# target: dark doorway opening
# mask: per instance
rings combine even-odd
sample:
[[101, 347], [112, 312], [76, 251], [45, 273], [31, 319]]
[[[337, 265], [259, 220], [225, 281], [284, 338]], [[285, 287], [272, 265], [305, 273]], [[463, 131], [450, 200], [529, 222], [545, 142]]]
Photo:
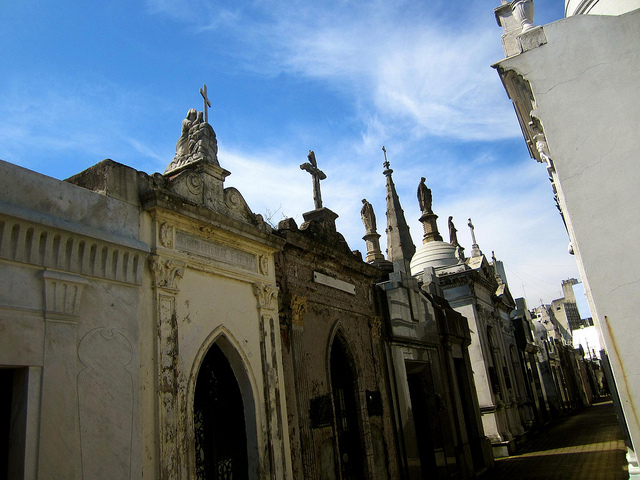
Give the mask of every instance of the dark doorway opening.
[[13, 398], [13, 369], [0, 369], [0, 392], [3, 392], [0, 396], [0, 480], [4, 480], [8, 478], [9, 460], [9, 452], [11, 428], [11, 418]]
[[243, 400], [236, 377], [227, 358], [220, 348], [214, 344], [207, 353], [200, 368], [196, 386], [194, 404], [194, 419], [196, 458], [196, 478], [211, 480], [243, 480], [248, 478], [247, 442]]
[[484, 457], [482, 449], [482, 444], [483, 438], [481, 437], [475, 409], [473, 388], [470, 382], [469, 375], [464, 358], [454, 358], [454, 365], [459, 392], [462, 405], [463, 416], [473, 463], [475, 471], [479, 471], [485, 467]]
[[362, 446], [358, 424], [358, 418], [354, 378], [350, 363], [341, 341], [335, 340], [332, 347], [330, 365], [336, 424], [338, 440], [338, 455], [343, 480], [359, 479], [364, 478]]
[[438, 478], [438, 472], [435, 455], [435, 449], [429, 416], [436, 414], [436, 405], [429, 393], [432, 388], [429, 384], [430, 378], [427, 378], [428, 373], [423, 370], [407, 374], [407, 378], [411, 402], [411, 407], [419, 453], [421, 469], [423, 478]]

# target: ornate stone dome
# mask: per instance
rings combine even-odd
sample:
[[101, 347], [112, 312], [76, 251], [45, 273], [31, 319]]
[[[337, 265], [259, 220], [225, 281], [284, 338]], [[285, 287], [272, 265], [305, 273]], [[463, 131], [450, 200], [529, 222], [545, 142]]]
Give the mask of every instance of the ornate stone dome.
[[431, 267], [435, 268], [445, 266], [449, 266], [457, 264], [458, 260], [456, 256], [456, 247], [447, 242], [441, 241], [432, 241], [422, 244], [416, 251], [410, 263], [411, 274], [415, 275], [423, 272], [424, 268]]

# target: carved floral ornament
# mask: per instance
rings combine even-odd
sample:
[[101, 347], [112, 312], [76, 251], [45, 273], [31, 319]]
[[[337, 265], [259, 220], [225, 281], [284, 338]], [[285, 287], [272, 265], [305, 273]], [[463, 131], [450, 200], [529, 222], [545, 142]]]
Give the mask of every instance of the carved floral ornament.
[[254, 283], [254, 293], [258, 300], [259, 307], [263, 309], [275, 310], [276, 306], [276, 299], [278, 291], [277, 287], [270, 285], [258, 283]]
[[183, 262], [170, 259], [168, 260], [162, 260], [158, 255], [151, 255], [149, 262], [149, 267], [154, 277], [154, 286], [169, 290], [178, 291], [177, 279], [183, 277], [185, 263]]
[[160, 224], [159, 231], [159, 240], [161, 245], [166, 248], [172, 249], [174, 244], [173, 237], [174, 228], [167, 223], [165, 222]]
[[259, 266], [260, 272], [263, 276], [267, 276], [269, 273], [269, 258], [265, 255], [260, 255], [259, 258]]
[[291, 300], [292, 323], [295, 325], [303, 325], [304, 321], [303, 317], [308, 310], [307, 298], [293, 294]]

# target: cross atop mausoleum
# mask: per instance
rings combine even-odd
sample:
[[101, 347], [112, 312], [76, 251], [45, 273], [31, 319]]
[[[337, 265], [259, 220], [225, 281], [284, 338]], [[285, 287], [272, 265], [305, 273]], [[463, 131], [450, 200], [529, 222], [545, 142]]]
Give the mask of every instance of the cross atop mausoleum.
[[472, 238], [472, 245], [471, 256], [475, 258], [476, 257], [478, 257], [482, 255], [482, 253], [477, 243], [475, 235], [475, 228], [472, 222], [471, 218], [469, 218], [468, 221], [468, 225], [470, 229]]
[[385, 146], [382, 146], [382, 150], [384, 153], [384, 157], [385, 161], [383, 162], [383, 166], [388, 170], [390, 166], [390, 163], [388, 162], [386, 153], [387, 153]]
[[208, 98], [207, 93], [207, 88], [206, 84], [203, 84], [203, 88], [200, 88], [200, 92], [204, 100], [204, 118], [206, 123], [208, 123], [208, 107], [211, 107], [211, 104]]
[[322, 201], [320, 185], [320, 181], [326, 179], [325, 173], [318, 169], [315, 154], [311, 149], [308, 155], [308, 161], [300, 165], [300, 168], [310, 173], [313, 179], [313, 196], [315, 209], [318, 210], [322, 208]]
[[474, 233], [475, 228], [472, 222], [471, 218], [469, 218], [468, 221], [468, 225], [470, 228], [472, 239], [472, 243], [475, 244], [476, 244], [475, 231]]

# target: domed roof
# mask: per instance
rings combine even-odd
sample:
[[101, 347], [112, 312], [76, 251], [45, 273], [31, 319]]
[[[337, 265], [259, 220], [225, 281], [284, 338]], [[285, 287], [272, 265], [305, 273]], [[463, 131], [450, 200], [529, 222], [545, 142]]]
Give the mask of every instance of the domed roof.
[[458, 263], [456, 255], [456, 247], [447, 242], [441, 241], [432, 241], [424, 244], [419, 247], [413, 257], [410, 264], [411, 274], [416, 275], [422, 273], [425, 267], [438, 267], [454, 265]]

